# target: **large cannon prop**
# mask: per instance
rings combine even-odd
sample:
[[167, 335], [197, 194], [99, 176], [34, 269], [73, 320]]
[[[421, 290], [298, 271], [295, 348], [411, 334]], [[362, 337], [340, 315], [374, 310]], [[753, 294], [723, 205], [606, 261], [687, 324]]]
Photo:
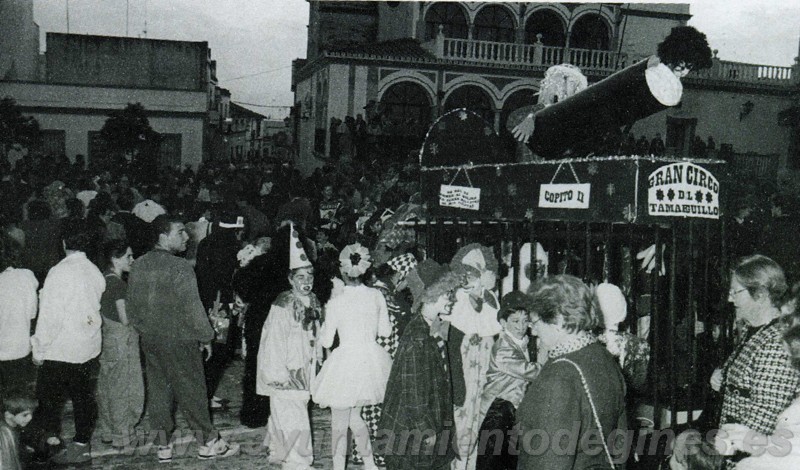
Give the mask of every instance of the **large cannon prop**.
[[[711, 52], [704, 35], [691, 27], [677, 27], [658, 47], [658, 54], [624, 69], [593, 85], [587, 87], [568, 73], [554, 76], [545, 75], [539, 94], [539, 106], [519, 110], [509, 118], [514, 136], [527, 143], [533, 154], [546, 159], [588, 156], [593, 153], [600, 141], [641, 119], [680, 103], [683, 89], [680, 79], [691, 71], [711, 67]], [[579, 83], [572, 85], [562, 83], [571, 79]]]

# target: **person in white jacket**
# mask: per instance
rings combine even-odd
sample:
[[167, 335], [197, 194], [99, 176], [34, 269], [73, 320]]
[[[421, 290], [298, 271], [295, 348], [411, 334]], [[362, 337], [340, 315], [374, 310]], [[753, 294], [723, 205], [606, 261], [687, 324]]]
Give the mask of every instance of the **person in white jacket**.
[[36, 393], [39, 403], [33, 420], [49, 437], [58, 439], [62, 411], [65, 395], [73, 401], [75, 428], [76, 432], [73, 441], [51, 460], [58, 465], [91, 462], [91, 448], [90, 443], [96, 412], [95, 387], [101, 349], [101, 329], [100, 300], [107, 284], [100, 270], [87, 258], [86, 253], [94, 244], [94, 231], [81, 219], [66, 219], [62, 226], [62, 239], [66, 256], [49, 271], [40, 294], [40, 311], [35, 333], [31, 340], [33, 360], [39, 367]]
[[14, 268], [20, 249], [17, 242], [5, 233], [0, 233], [0, 326], [0, 396], [4, 396], [7, 391], [24, 386], [33, 381], [34, 368], [31, 362], [30, 329], [31, 320], [36, 317], [38, 300], [37, 291], [39, 283], [31, 270]]

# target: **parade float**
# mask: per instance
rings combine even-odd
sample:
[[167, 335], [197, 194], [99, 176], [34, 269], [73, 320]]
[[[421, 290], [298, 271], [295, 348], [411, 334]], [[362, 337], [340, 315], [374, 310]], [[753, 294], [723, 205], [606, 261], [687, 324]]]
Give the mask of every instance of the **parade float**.
[[621, 287], [629, 302], [626, 329], [651, 343], [647, 385], [628, 394], [648, 409], [652, 426], [658, 429], [693, 418], [706, 401], [706, 348], [718, 350], [729, 341], [723, 277], [727, 263], [724, 236], [727, 171], [724, 161], [645, 155], [618, 155], [606, 150], [610, 139], [641, 119], [680, 103], [682, 96], [681, 78], [691, 70], [710, 66], [710, 51], [703, 35], [692, 28], [678, 28], [657, 48], [659, 53], [591, 85], [573, 66], [563, 65], [548, 70], [539, 90], [539, 102], [511, 114], [509, 130], [530, 149], [530, 162], [505, 153], [493, 126], [467, 109], [451, 110], [432, 124], [420, 152], [421, 192], [427, 215], [403, 223], [414, 229], [432, 259], [447, 262], [459, 247], [476, 241], [493, 247], [506, 267], [497, 284], [501, 295], [513, 289], [525, 290], [536, 277], [564, 273], [575, 275], [590, 283], [611, 282]]

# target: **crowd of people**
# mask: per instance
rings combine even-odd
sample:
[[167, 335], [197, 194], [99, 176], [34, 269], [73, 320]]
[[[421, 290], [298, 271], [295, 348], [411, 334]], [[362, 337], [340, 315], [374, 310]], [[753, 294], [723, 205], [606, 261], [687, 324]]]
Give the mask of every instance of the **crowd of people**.
[[[629, 456], [627, 396], [636, 337], [619, 329], [626, 316], [628, 302], [620, 289], [610, 284], [590, 286], [572, 275], [545, 273], [526, 290], [495, 294], [501, 267], [492, 248], [475, 243], [462, 246], [445, 265], [428, 259], [411, 231], [395, 224], [397, 215], [421, 212], [416, 163], [349, 165], [346, 159], [304, 178], [285, 164], [242, 168], [209, 164], [197, 170], [165, 170], [151, 181], [126, 168], [96, 173], [82, 159], [28, 157], [3, 167], [0, 254], [0, 378], [4, 418], [0, 424], [0, 463], [13, 469], [37, 461], [74, 465], [91, 461], [93, 440], [118, 449], [139, 445], [143, 434], [154, 436], [159, 463], [173, 460], [176, 406], [199, 443], [198, 458], [211, 459], [237, 455], [240, 445], [223, 439], [213, 425], [212, 412], [226, 407], [228, 400], [215, 394], [232, 357], [243, 357], [241, 424], [265, 430], [264, 446], [271, 462], [287, 468], [311, 468], [315, 460], [308, 404], [331, 409], [331, 446], [334, 469], [344, 469], [348, 459], [391, 469], [536, 469], [623, 468]], [[708, 429], [722, 430], [713, 436], [698, 428], [680, 434], [662, 468], [793, 468], [798, 447], [791, 439], [787, 455], [754, 452], [748, 441], [755, 433], [777, 449], [800, 424], [795, 399], [800, 386], [800, 335], [794, 313], [800, 288], [789, 289], [782, 268], [768, 257], [743, 258], [732, 271], [729, 298], [743, 327], [738, 347], [710, 380], [718, 394], [718, 416], [703, 416]], [[61, 432], [64, 400], [72, 400], [75, 435], [67, 442]]]

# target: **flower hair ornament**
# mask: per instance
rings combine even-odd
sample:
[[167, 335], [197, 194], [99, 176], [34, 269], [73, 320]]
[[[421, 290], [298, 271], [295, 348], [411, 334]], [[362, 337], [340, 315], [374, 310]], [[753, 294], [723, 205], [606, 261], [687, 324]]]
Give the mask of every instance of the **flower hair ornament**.
[[343, 273], [350, 277], [355, 278], [364, 274], [371, 265], [369, 250], [358, 242], [347, 246], [342, 250], [339, 256], [340, 267]]

